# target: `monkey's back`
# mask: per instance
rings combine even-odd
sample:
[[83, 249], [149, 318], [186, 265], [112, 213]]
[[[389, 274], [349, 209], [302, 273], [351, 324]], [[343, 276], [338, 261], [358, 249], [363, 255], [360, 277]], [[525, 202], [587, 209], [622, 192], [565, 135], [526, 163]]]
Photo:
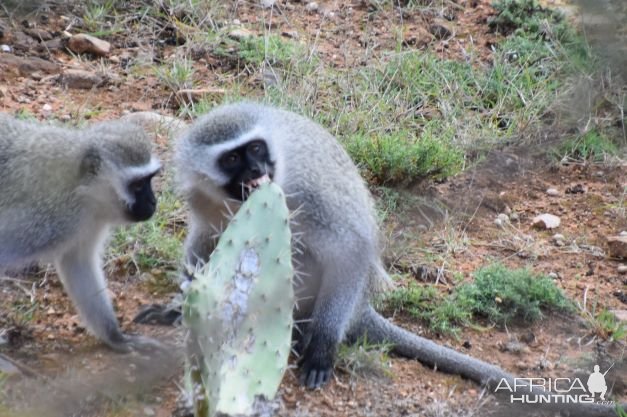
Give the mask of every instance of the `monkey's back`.
[[79, 205], [79, 196], [75, 192], [80, 183], [78, 175], [81, 148], [75, 131], [32, 122], [21, 121], [0, 113], [0, 265], [21, 264], [23, 255], [45, 252], [47, 248], [58, 244], [63, 235], [76, 226]]

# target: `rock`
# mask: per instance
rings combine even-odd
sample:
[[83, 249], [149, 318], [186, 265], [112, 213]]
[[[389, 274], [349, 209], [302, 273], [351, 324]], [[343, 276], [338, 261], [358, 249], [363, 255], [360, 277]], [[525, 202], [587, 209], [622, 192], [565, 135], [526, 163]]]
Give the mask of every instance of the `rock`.
[[6, 71], [11, 71], [15, 72], [21, 76], [26, 77], [35, 72], [42, 72], [48, 74], [56, 74], [60, 72], [60, 66], [49, 61], [36, 57], [22, 57], [10, 54], [0, 54], [0, 73]]
[[130, 113], [120, 119], [139, 125], [148, 131], [158, 133], [164, 129], [168, 135], [172, 137], [187, 127], [187, 124], [183, 121], [173, 117], [161, 115], [155, 112], [144, 111], [140, 112]]
[[627, 231], [621, 231], [619, 234], [619, 236], [627, 236]]
[[20, 375], [21, 373], [20, 369], [9, 359], [5, 357], [3, 356], [5, 355], [0, 355], [0, 373], [1, 373], [8, 376], [15, 375]]
[[105, 56], [109, 54], [111, 49], [111, 44], [108, 42], [87, 34], [77, 34], [69, 38], [67, 45], [70, 50], [76, 53], [90, 53], [97, 56]]
[[550, 272], [548, 275], [548, 277], [555, 280], [555, 279], [559, 279], [559, 275], [555, 272]]
[[621, 235], [615, 236], [611, 236], [607, 238], [608, 245], [609, 251], [609, 256], [613, 258], [627, 259], [627, 235]]
[[313, 1], [308, 3], [307, 4], [305, 7], [306, 11], [310, 12], [311, 13], [316, 12], [319, 8], [319, 6], [317, 2]]
[[627, 274], [627, 265], [623, 264], [622, 264], [617, 267], [617, 272], [622, 275], [625, 274]]
[[276, 1], [277, 0], [261, 0], [261, 6], [266, 9], [271, 8], [275, 5]]
[[611, 313], [615, 315], [618, 320], [622, 322], [627, 322], [627, 310], [610, 310]]
[[104, 83], [104, 78], [95, 73], [88, 71], [76, 69], [69, 69], [64, 71], [60, 78], [60, 81], [63, 86], [74, 89], [89, 89], [100, 86]]
[[53, 38], [52, 34], [48, 31], [44, 29], [38, 28], [29, 28], [31, 29], [26, 29], [24, 32], [29, 36], [34, 39], [38, 41], [48, 41], [52, 39], [54, 39]]
[[415, 47], [418, 49], [426, 48], [433, 40], [434, 36], [429, 33], [425, 28], [420, 27], [416, 27], [411, 30], [404, 31], [403, 42], [404, 46], [410, 46]]
[[11, 47], [9, 45], [3, 44], [1, 45], [0, 46], [0, 51], [4, 53], [11, 53], [12, 51]]
[[429, 32], [437, 39], [439, 40], [449, 38], [452, 36], [452, 33], [450, 29], [449, 29], [445, 26], [441, 24], [432, 24], [429, 28]]
[[584, 193], [586, 192], [586, 188], [581, 184], [577, 184], [573, 186], [566, 188], [565, 192], [567, 193], [565, 194], [575, 194]]
[[558, 190], [554, 188], [550, 188], [546, 190], [546, 194], [550, 196], [559, 196], [560, 194]]
[[202, 88], [200, 89], [182, 89], [176, 92], [176, 96], [180, 99], [186, 102], [196, 102], [202, 99], [207, 96], [222, 96], [226, 93], [224, 89], [214, 88]]
[[553, 229], [559, 227], [560, 223], [560, 218], [551, 214], [545, 213], [535, 217], [532, 222], [533, 227], [544, 230], [549, 229]]
[[552, 240], [556, 246], [564, 246], [565, 242], [564, 243], [565, 237], [561, 234], [555, 234], [552, 236]]
[[231, 39], [239, 41], [247, 39], [249, 39], [255, 36], [255, 34], [251, 31], [247, 29], [243, 28], [236, 28], [229, 31], [228, 35]]
[[292, 31], [282, 31], [282, 36], [293, 39], [298, 39], [299, 37], [298, 32], [294, 30]]

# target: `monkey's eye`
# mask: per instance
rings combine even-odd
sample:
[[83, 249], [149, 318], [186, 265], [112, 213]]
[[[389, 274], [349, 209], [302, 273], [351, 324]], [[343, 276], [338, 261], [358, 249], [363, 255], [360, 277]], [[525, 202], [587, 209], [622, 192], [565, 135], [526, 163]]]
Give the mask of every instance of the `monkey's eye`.
[[256, 142], [249, 145], [248, 149], [251, 154], [259, 154], [261, 151], [261, 145], [258, 143]]
[[130, 182], [129, 186], [129, 190], [135, 194], [140, 192], [144, 189], [146, 185], [150, 183], [152, 176], [148, 177], [146, 177], [134, 180], [135, 181]]
[[221, 163], [223, 167], [227, 168], [231, 168], [235, 166], [239, 163], [240, 159], [240, 156], [236, 153], [231, 153], [224, 155], [221, 159]]

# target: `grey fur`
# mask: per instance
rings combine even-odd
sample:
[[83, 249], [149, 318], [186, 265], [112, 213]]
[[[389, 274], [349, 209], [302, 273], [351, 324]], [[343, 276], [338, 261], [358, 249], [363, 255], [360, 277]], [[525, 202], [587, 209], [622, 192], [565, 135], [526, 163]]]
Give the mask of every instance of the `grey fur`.
[[0, 113], [0, 268], [11, 268], [26, 265], [33, 261], [48, 261], [54, 263], [66, 290], [87, 326], [96, 336], [115, 349], [127, 351], [130, 347], [155, 343], [146, 338], [125, 336], [120, 330], [108, 295], [100, 257], [110, 226], [126, 223], [125, 208], [130, 202], [123, 185], [130, 178], [147, 174], [158, 165], [151, 153], [151, 143], [142, 129], [135, 125], [116, 122], [103, 122], [84, 129], [71, 129], [15, 119], [9, 115]]
[[233, 148], [253, 138], [264, 138], [276, 163], [274, 180], [286, 193], [290, 210], [297, 212], [292, 227], [293, 232], [300, 235], [303, 251], [294, 258], [298, 270], [304, 274], [297, 290], [303, 298], [295, 315], [311, 319], [305, 330], [303, 367], [305, 385], [315, 388], [325, 383], [330, 375], [324, 367], [332, 365], [338, 344], [344, 340], [352, 342], [365, 335], [371, 343], [392, 343], [394, 353], [418, 360], [436, 369], [458, 374], [494, 388], [503, 377], [512, 382], [513, 377], [496, 366], [467, 356], [401, 329], [385, 319], [371, 307], [369, 299], [373, 291], [387, 286], [389, 279], [381, 262], [378, 226], [371, 196], [355, 165], [335, 138], [313, 121], [293, 113], [253, 103], [239, 103], [219, 107], [198, 120], [179, 141], [175, 158], [181, 186], [190, 207], [189, 233], [185, 244], [187, 263], [206, 262], [214, 247], [217, 233], [228, 221], [225, 203], [234, 211], [238, 204], [228, 201], [220, 186], [224, 181], [217, 167], [218, 156], [231, 143]]

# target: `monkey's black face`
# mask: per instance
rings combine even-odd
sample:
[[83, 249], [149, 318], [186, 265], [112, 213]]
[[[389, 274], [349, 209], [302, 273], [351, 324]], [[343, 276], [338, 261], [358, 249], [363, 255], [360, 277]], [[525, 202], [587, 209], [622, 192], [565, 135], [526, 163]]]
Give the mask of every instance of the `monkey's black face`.
[[128, 185], [128, 191], [134, 198], [134, 202], [127, 207], [127, 213], [131, 221], [138, 222], [148, 220], [154, 213], [156, 209], [157, 201], [151, 185], [151, 181], [156, 172], [147, 176], [132, 180]]
[[239, 147], [226, 152], [220, 156], [218, 163], [220, 168], [231, 180], [223, 187], [228, 195], [233, 198], [242, 201], [246, 199], [254, 189], [258, 187], [262, 182], [273, 179], [274, 173], [274, 162], [271, 160], [268, 148], [264, 140], [260, 139], [255, 139]]

